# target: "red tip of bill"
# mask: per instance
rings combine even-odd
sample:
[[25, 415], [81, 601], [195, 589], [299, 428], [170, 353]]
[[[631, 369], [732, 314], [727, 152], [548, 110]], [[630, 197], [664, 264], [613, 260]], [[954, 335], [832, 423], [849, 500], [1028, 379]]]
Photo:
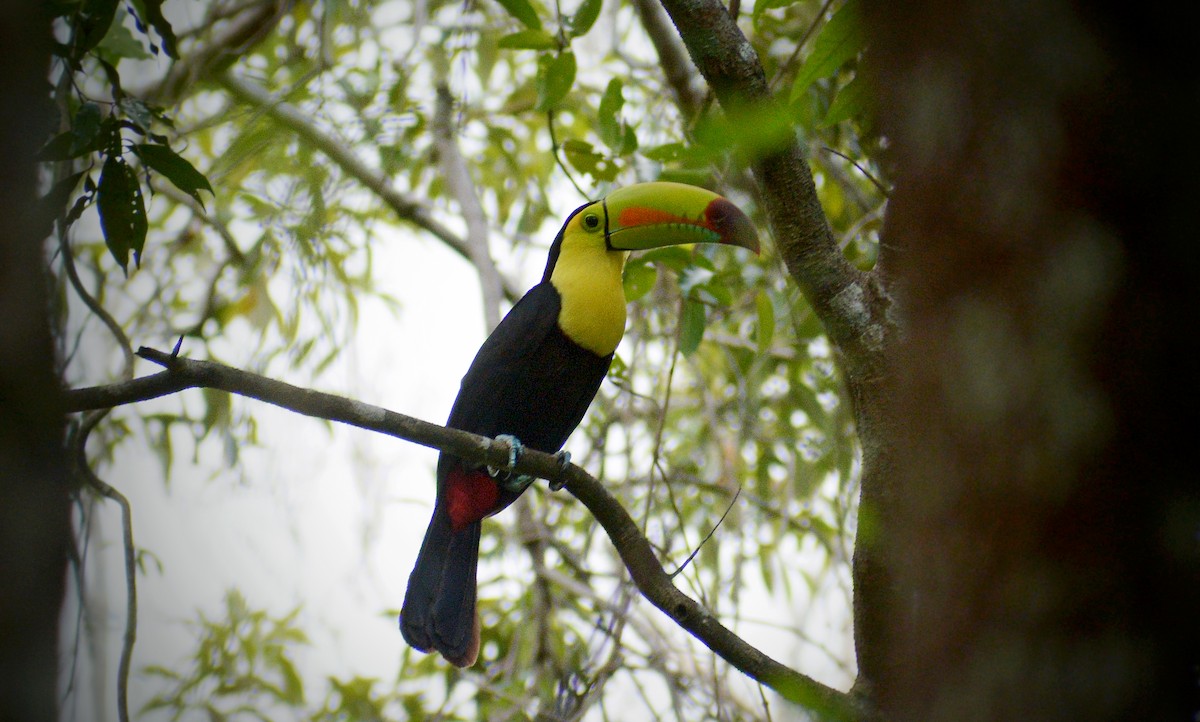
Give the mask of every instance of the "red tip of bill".
[[706, 225], [720, 235], [723, 243], [745, 247], [759, 254], [760, 248], [756, 229], [747, 215], [731, 202], [723, 197], [719, 197], [710, 202], [705, 211], [705, 217]]

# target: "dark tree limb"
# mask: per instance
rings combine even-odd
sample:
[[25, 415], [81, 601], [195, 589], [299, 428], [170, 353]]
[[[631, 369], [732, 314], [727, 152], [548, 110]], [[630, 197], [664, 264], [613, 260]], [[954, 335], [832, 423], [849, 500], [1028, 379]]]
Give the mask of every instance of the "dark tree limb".
[[[609, 536], [643, 596], [728, 663], [786, 698], [825, 718], [835, 720], [856, 720], [869, 718], [851, 695], [837, 691], [789, 668], [766, 655], [736, 635], [696, 601], [678, 589], [660, 563], [652, 546], [626, 511], [601, 482], [573, 463], [564, 469], [556, 456], [526, 448], [513, 470], [562, 484], [590, 510]], [[511, 451], [508, 443], [441, 426], [358, 401], [300, 387], [213, 362], [187, 359], [142, 346], [136, 355], [165, 367], [166, 371], [124, 383], [66, 391], [63, 398], [69, 411], [81, 411], [139, 402], [191, 388], [209, 388], [249, 397], [308, 416], [335, 421], [441, 450], [475, 463], [505, 468]]]
[[[888, 302], [870, 276], [854, 268], [843, 255], [819, 201], [812, 172], [797, 140], [792, 136], [771, 151], [752, 160], [752, 169], [757, 179], [777, 247], [791, 275], [821, 319], [832, 342], [842, 354], [843, 368], [853, 383], [855, 377], [869, 378], [877, 375], [885, 341], [889, 337]], [[757, 114], [782, 112], [771, 91], [755, 51], [719, 0], [662, 0], [697, 68], [711, 87], [724, 111], [733, 119], [747, 119]]]
[[61, 450], [65, 432], [56, 376], [44, 242], [50, 227], [49, 218], [38, 212], [40, 180], [35, 153], [54, 129], [47, 121], [47, 79], [53, 40], [43, 2], [4, 2], [0, 4], [0, 45], [4, 50], [3, 71], [0, 75], [0, 157], [5, 158], [0, 180], [0, 295], [0, 459], [0, 720], [50, 722], [60, 719], [57, 694], [60, 620], [71, 532], [67, 469]]
[[[893, 316], [891, 291], [880, 267], [867, 274], [856, 269], [844, 258], [819, 201], [812, 172], [794, 135], [769, 152], [751, 160], [778, 250], [789, 272], [819, 317], [834, 347], [852, 405], [862, 457], [859, 533], [853, 559], [855, 644], [861, 674], [855, 691], [870, 695], [871, 680], [863, 675], [865, 650], [888, 610], [875, 604], [889, 584], [870, 531], [889, 505], [886, 481], [894, 463], [897, 422], [885, 385], [892, 370], [887, 357], [900, 334]], [[719, 0], [662, 0], [698, 69], [714, 91], [724, 111], [736, 121], [761, 113], [781, 113], [753, 48]]]

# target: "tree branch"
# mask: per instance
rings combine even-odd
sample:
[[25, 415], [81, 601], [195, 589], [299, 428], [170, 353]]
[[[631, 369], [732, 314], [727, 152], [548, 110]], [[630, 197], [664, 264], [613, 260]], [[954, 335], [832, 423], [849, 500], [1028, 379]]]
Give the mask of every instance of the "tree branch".
[[[561, 466], [557, 456], [526, 448], [512, 470], [561, 484], [586, 506], [607, 533], [641, 592], [648, 600], [723, 659], [747, 675], [824, 718], [839, 720], [865, 720], [869, 714], [852, 696], [822, 684], [779, 663], [741, 639], [692, 598], [675, 587], [650, 544], [631, 517], [600, 481], [576, 465]], [[212, 388], [252, 398], [305, 415], [343, 423], [450, 453], [469, 462], [504, 468], [509, 464], [509, 443], [434, 424], [351, 399], [307, 389], [209, 361], [187, 359], [142, 346], [136, 355], [165, 367], [166, 371], [126, 383], [66, 391], [64, 404], [72, 412], [137, 402], [191, 388]]]
[[[227, 70], [216, 79], [239, 101], [262, 111], [273, 120], [294, 133], [328, 157], [346, 173], [357, 180], [381, 199], [399, 218], [410, 222], [435, 236], [467, 260], [474, 262], [470, 241], [459, 236], [433, 217], [419, 201], [396, 189], [382, 172], [370, 166], [342, 143], [324, 133], [312, 123], [308, 116], [295, 106], [271, 95], [264, 87]], [[521, 294], [519, 289], [501, 277], [502, 288], [509, 300], [516, 300]]]
[[[893, 442], [899, 421], [892, 412], [886, 380], [893, 371], [887, 355], [898, 337], [891, 296], [879, 267], [869, 273], [859, 271], [845, 259], [820, 204], [812, 172], [794, 135], [790, 134], [776, 147], [751, 160], [778, 250], [791, 275], [819, 317], [836, 351], [853, 411], [862, 454], [860, 508], [873, 519], [887, 512], [886, 478], [895, 463]], [[714, 92], [722, 108], [735, 124], [753, 122], [756, 114], [781, 114], [755, 51], [719, 0], [662, 0], [694, 62]], [[855, 639], [860, 671], [864, 669], [865, 629], [876, 628], [884, 607], [875, 612], [867, 600], [883, 599], [889, 584], [876, 546], [860, 534], [853, 557]], [[870, 694], [871, 680], [861, 678], [856, 687]]]
[[[852, 266], [841, 252], [821, 206], [811, 170], [794, 135], [773, 150], [753, 159], [753, 166], [779, 252], [791, 274], [822, 321], [831, 341], [844, 353], [844, 369], [849, 376], [870, 378], [877, 375], [884, 342], [889, 337], [886, 300], [870, 277]], [[770, 89], [755, 51], [719, 0], [662, 0], [693, 60], [725, 111], [735, 121], [756, 114], [782, 112]]]
[[217, 28], [205, 44], [197, 44], [172, 65], [168, 74], [145, 95], [163, 105], [174, 105], [201, 80], [218, 75], [229, 67], [272, 32], [291, 7], [291, 0], [260, 0], [229, 11], [227, 18], [217, 3], [210, 5], [206, 21], [198, 27]]
[[121, 510], [124, 565], [126, 588], [126, 617], [117, 677], [117, 709], [119, 722], [129, 722], [128, 685], [132, 662], [133, 649], [136, 643], [137, 615], [136, 554], [132, 531], [131, 506], [127, 498], [119, 491], [99, 478], [89, 465], [86, 454], [87, 440], [91, 432], [110, 410], [106, 408], [91, 411], [85, 415], [72, 442], [75, 448], [76, 471], [97, 493], [118, 504]]
[[655, 49], [667, 83], [672, 88], [685, 123], [689, 125], [694, 121], [704, 101], [703, 92], [694, 85], [695, 69], [678, 37], [674, 32], [658, 0], [634, 0], [633, 5], [649, 38]]
[[487, 220], [469, 171], [456, 142], [452, 120], [453, 98], [445, 82], [439, 82], [436, 91], [436, 105], [433, 124], [433, 135], [438, 153], [439, 165], [446, 180], [447, 188], [456, 200], [467, 227], [467, 236], [465, 240], [470, 257], [479, 277], [483, 300], [485, 324], [489, 332], [500, 323], [500, 304], [503, 293], [502, 279], [489, 252]]

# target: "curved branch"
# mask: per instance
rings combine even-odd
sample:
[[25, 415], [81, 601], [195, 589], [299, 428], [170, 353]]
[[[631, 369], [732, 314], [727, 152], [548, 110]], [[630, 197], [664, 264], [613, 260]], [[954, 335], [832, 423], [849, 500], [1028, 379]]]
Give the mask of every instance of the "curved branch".
[[119, 722], [129, 722], [128, 691], [133, 649], [136, 642], [137, 621], [136, 556], [133, 538], [131, 505], [123, 494], [97, 476], [88, 463], [86, 453], [86, 444], [91, 432], [111, 409], [99, 409], [86, 413], [74, 440], [77, 471], [97, 493], [119, 505], [122, 519], [122, 536], [126, 592], [126, 617], [117, 677], [117, 709]]
[[[473, 261], [473, 252], [469, 241], [459, 236], [433, 217], [419, 201], [396, 189], [382, 172], [370, 166], [342, 143], [321, 131], [299, 108], [270, 94], [266, 89], [250, 80], [227, 71], [216, 79], [238, 101], [260, 110], [273, 120], [294, 133], [328, 157], [348, 175], [354, 178], [386, 203], [399, 218], [410, 222], [435, 236], [468, 261]], [[514, 302], [520, 295], [520, 290], [501, 277], [502, 286], [506, 296]]]
[[667, 83], [672, 89], [685, 123], [689, 125], [694, 121], [704, 102], [704, 93], [694, 85], [695, 68], [657, 0], [633, 0], [633, 5], [656, 52]]
[[[610, 538], [640, 591], [648, 600], [723, 659], [747, 675], [826, 719], [856, 720], [869, 718], [867, 712], [852, 695], [837, 691], [783, 665], [741, 639], [692, 598], [678, 589], [659, 561], [654, 550], [631, 517], [600, 481], [576, 465], [561, 466], [557, 456], [526, 448], [512, 470], [565, 485], [566, 489], [588, 508]], [[136, 355], [167, 368], [163, 372], [131, 382], [65, 392], [67, 409], [75, 411], [134, 402], [165, 395], [187, 388], [211, 388], [253, 398], [305, 415], [335, 421], [409, 441], [450, 453], [471, 462], [504, 468], [509, 464], [509, 443], [434, 424], [362, 402], [296, 386], [214, 362], [182, 358], [142, 346]]]
[[218, 2], [211, 5], [201, 28], [218, 28], [204, 44], [198, 44], [187, 52], [183, 58], [175, 62], [166, 76], [154, 88], [147, 91], [146, 96], [163, 105], [173, 105], [198, 82], [226, 69], [272, 32], [293, 4], [290, 0], [259, 0], [238, 8], [222, 8]]
[[[753, 159], [753, 165], [778, 249], [791, 274], [822, 321], [831, 340], [844, 354], [845, 371], [853, 378], [869, 378], [877, 374], [884, 343], [890, 335], [886, 301], [871, 277], [853, 267], [843, 256], [818, 199], [813, 174], [794, 135], [773, 150]], [[782, 112], [772, 93], [754, 49], [719, 0], [662, 0], [693, 60], [727, 114], [736, 121], [753, 114]]]
[[71, 286], [84, 304], [102, 323], [114, 338], [121, 351], [123, 360], [122, 377], [126, 379], [132, 379], [134, 359], [130, 341], [118, 322], [112, 316], [84, 286], [77, 269], [65, 228], [60, 226], [58, 233], [59, 246], [64, 268]]
[[[898, 334], [887, 278], [879, 265], [870, 273], [858, 271], [845, 259], [819, 202], [812, 173], [794, 134], [778, 147], [754, 159], [753, 166], [779, 251], [791, 275], [817, 314], [839, 355], [862, 452], [860, 508], [872, 516], [884, 514], [888, 505], [886, 476], [894, 467], [892, 442], [898, 422], [891, 410], [889, 395], [892, 390], [885, 382], [893, 372], [887, 355]], [[737, 122], [752, 112], [780, 113], [755, 51], [718, 0], [662, 0], [698, 69], [712, 87], [724, 111]], [[860, 672], [883, 611], [871, 605], [886, 597], [889, 583], [878, 548], [860, 536], [855, 547], [852, 565], [856, 651]], [[860, 675], [856, 688], [869, 696], [872, 681]]]
[[439, 82], [436, 91], [436, 106], [433, 125], [433, 136], [438, 152], [439, 163], [448, 189], [457, 202], [467, 227], [467, 236], [465, 240], [470, 257], [479, 277], [483, 301], [486, 327], [489, 332], [500, 323], [500, 304], [503, 293], [502, 279], [489, 252], [487, 220], [468, 169], [456, 142], [452, 121], [453, 98], [445, 82]]

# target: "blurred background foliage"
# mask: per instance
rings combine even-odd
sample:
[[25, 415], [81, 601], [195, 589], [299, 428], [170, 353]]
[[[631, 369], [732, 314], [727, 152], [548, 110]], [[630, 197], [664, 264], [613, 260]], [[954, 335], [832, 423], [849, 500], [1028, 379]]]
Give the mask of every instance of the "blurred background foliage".
[[[765, 242], [759, 259], [708, 248], [662, 250], [632, 258], [625, 272], [631, 319], [612, 372], [573, 442], [577, 462], [608, 482], [647, 533], [681, 586], [736, 630], [760, 624], [829, 659], [851, 680], [849, 558], [853, 543], [857, 461], [852, 419], [831, 347], [773, 246], [746, 161], [794, 134], [803, 140], [831, 226], [854, 264], [872, 267], [885, 200], [883, 153], [856, 77], [865, 55], [856, 1], [769, 0], [734, 9], [780, 103], [778, 111], [725, 117], [690, 66], [681, 85], [655, 50], [654, 6], [598, 0], [329, 1], [288, 3], [263, 0], [60, 0], [53, 4], [59, 50], [51, 76], [61, 132], [46, 145], [47, 202], [61, 211], [49, 248], [64, 376], [72, 386], [111, 382], [132, 374], [125, 348], [184, 339], [184, 351], [304, 385], [321, 385], [322, 373], [360, 334], [358, 307], [368, 296], [385, 301], [400, 315], [438, 312], [381, 287], [376, 244], [408, 244], [418, 233], [470, 256], [463, 196], [449, 184], [437, 138], [439, 87], [448, 89], [452, 134], [487, 224], [490, 251], [506, 289], [503, 309], [537, 278], [558, 225], [571, 209], [617, 185], [656, 179], [681, 180], [723, 191], [755, 219]], [[306, 689], [289, 660], [289, 649], [307, 642], [294, 614], [273, 618], [231, 591], [224, 620], [199, 618], [190, 668], [151, 667], [163, 684], [146, 711], [206, 711], [215, 719], [527, 718], [541, 715], [603, 719], [614, 695], [645, 710], [643, 718], [728, 719], [799, 715], [774, 705], [638, 597], [613, 550], [581, 505], [538, 486], [518, 507], [485, 526], [479, 600], [485, 634], [481, 666], [460, 673], [433, 657], [408, 652], [395, 679], [330, 678], [327, 690]], [[254, 406], [233, 405], [223, 392], [205, 392], [202, 404], [176, 399], [173, 412], [145, 414], [136, 406], [115, 409], [93, 433], [92, 463], [102, 477], [117, 445], [133, 445], [161, 458], [167, 484], [175, 464], [213, 464], [213, 474], [237, 468], [239, 450], [258, 442]], [[820, 606], [842, 610], [833, 634], [804, 627]], [[86, 546], [88, 504], [80, 502], [79, 544]], [[180, 439], [189, 439], [190, 459], [176, 460]]]

